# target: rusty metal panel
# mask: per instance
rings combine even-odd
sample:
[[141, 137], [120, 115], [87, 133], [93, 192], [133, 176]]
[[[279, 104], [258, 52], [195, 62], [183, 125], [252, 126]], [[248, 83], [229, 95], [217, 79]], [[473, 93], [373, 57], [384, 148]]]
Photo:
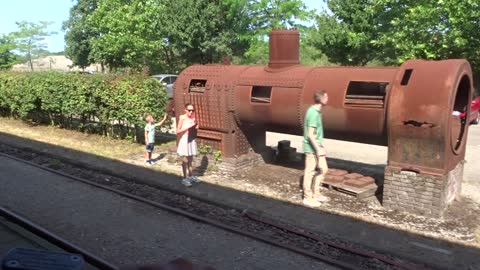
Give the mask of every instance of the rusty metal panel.
[[257, 124], [261, 124], [267, 127], [277, 125], [295, 128], [300, 126], [296, 116], [297, 106], [298, 108], [297, 99], [300, 94], [301, 88], [291, 88], [269, 87], [269, 98], [256, 98], [254, 92], [254, 91], [257, 86], [238, 86], [235, 90], [235, 111], [238, 119], [242, 122]]
[[[319, 90], [326, 90], [329, 96], [329, 101], [322, 114], [324, 123], [325, 135], [328, 137], [348, 140], [353, 141], [380, 144], [386, 144], [387, 139], [386, 130], [386, 107], [389, 101], [390, 83], [396, 75], [397, 68], [381, 67], [317, 67], [309, 75], [306, 81], [304, 90], [301, 99], [301, 120], [303, 121], [304, 114], [308, 108], [312, 103], [312, 98], [314, 93]], [[348, 90], [352, 89], [355, 90], [355, 87], [350, 87], [352, 82], [367, 83], [373, 84], [376, 83], [385, 85], [382, 101], [384, 105], [379, 107], [377, 104], [366, 104], [366, 106], [351, 106], [346, 102], [349, 98], [356, 97], [355, 92], [351, 95]], [[379, 93], [362, 93], [365, 99], [369, 97], [377, 98]]]

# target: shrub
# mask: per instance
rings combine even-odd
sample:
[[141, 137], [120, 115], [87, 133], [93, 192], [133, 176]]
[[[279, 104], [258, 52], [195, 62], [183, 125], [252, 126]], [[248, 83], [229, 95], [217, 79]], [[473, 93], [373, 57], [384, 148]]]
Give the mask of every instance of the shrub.
[[144, 118], [148, 112], [158, 119], [162, 117], [168, 100], [165, 90], [156, 80], [148, 77], [138, 76], [90, 75], [72, 73], [66, 74], [55, 72], [22, 73], [2, 72], [0, 76], [0, 112], [25, 120], [42, 123], [46, 122], [52, 125], [84, 131], [101, 133], [108, 136], [124, 138], [128, 137], [137, 141], [141, 140], [137, 135], [143, 132]]

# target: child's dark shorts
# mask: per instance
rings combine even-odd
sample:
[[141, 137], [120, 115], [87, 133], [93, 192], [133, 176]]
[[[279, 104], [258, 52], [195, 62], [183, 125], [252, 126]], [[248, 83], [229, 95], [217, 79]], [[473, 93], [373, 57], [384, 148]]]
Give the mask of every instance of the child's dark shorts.
[[146, 151], [148, 152], [152, 152], [154, 149], [154, 143], [149, 143], [151, 144], [146, 145]]

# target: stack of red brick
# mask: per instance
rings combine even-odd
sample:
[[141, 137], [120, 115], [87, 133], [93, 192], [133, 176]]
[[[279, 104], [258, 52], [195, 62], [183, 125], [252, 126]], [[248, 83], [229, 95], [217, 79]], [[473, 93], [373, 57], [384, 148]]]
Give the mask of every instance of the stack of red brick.
[[325, 178], [324, 182], [334, 185], [337, 184], [343, 184], [357, 188], [361, 188], [369, 185], [375, 182], [374, 178], [366, 176], [356, 173], [350, 173], [344, 170], [334, 169], [329, 169]]

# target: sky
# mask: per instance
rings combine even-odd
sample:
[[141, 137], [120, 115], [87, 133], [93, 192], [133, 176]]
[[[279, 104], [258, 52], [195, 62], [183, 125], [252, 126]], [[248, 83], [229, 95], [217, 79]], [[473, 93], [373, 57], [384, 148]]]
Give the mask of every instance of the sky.
[[[37, 23], [40, 21], [49, 21], [53, 22], [46, 31], [54, 31], [58, 34], [47, 37], [45, 41], [47, 45], [47, 50], [51, 52], [60, 52], [64, 50], [64, 33], [61, 29], [63, 21], [68, 20], [70, 8], [75, 4], [76, 0], [0, 0], [0, 36], [9, 33], [14, 32], [19, 30], [15, 22], [27, 21]], [[304, 2], [308, 8], [313, 9], [321, 10], [323, 4], [321, 0], [304, 0]]]

